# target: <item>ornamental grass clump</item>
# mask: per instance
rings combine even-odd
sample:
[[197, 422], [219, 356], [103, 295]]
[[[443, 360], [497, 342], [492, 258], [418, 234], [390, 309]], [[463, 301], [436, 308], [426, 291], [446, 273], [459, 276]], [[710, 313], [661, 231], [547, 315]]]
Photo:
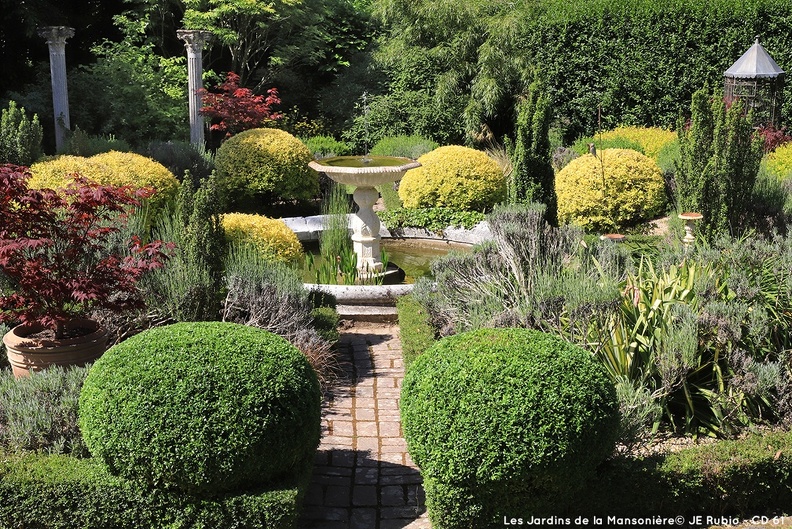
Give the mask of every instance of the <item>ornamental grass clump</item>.
[[603, 369], [589, 353], [559, 338], [533, 330], [508, 329], [481, 329], [443, 339], [414, 361], [406, 373], [401, 396], [401, 412], [409, 453], [421, 470], [427, 495], [427, 504], [433, 528], [502, 527], [504, 513], [530, 513], [537, 516], [556, 514], [573, 504], [573, 497], [596, 468], [613, 451], [619, 422], [618, 406], [614, 388]]
[[488, 210], [506, 198], [506, 179], [498, 164], [484, 152], [460, 146], [444, 146], [436, 149], [418, 158], [422, 166], [408, 171], [402, 179], [399, 188], [399, 195], [405, 208], [418, 208], [443, 207], [464, 210], [483, 211]]
[[556, 175], [555, 183], [558, 202], [558, 222], [575, 224], [590, 232], [609, 232], [618, 231], [663, 214], [666, 202], [663, 177], [657, 164], [649, 158], [635, 151], [627, 149], [605, 149], [594, 155], [588, 154], [573, 160]]
[[84, 384], [80, 398], [80, 426], [85, 442], [93, 456], [102, 460], [110, 472], [133, 482], [145, 489], [175, 490], [195, 494], [217, 494], [248, 489], [278, 482], [301, 472], [312, 462], [320, 437], [321, 394], [315, 373], [303, 355], [284, 339], [261, 329], [224, 322], [178, 323], [151, 329], [112, 347], [93, 366]]

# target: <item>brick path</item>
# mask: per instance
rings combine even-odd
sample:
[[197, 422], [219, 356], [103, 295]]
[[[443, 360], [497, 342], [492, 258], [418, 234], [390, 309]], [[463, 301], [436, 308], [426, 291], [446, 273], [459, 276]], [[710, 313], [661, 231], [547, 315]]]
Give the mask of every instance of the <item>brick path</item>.
[[397, 326], [371, 324], [364, 327], [360, 324], [343, 332], [339, 346], [345, 375], [326, 400], [323, 411], [323, 436], [317, 455], [312, 482], [305, 500], [300, 529], [430, 529], [426, 513], [420, 475], [409, 457], [401, 431], [398, 404], [399, 393], [404, 372]]

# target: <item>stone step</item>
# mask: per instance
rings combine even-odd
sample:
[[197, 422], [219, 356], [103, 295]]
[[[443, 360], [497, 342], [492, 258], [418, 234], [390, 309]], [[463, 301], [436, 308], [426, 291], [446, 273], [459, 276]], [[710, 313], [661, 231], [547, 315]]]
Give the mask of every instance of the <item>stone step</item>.
[[398, 321], [398, 316], [396, 307], [383, 305], [376, 306], [372, 305], [337, 305], [336, 309], [341, 319], [357, 321], [383, 323], [392, 323]]

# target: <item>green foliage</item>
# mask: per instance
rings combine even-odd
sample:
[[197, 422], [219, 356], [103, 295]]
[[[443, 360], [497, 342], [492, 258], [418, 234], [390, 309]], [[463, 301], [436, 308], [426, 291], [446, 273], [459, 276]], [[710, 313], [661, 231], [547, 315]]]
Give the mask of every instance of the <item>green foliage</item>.
[[[700, 86], [723, 84], [723, 72], [749, 47], [755, 34], [762, 33], [762, 43], [781, 66], [792, 60], [792, 48], [785, 29], [792, 22], [792, 7], [774, 0], [726, 0], [710, 1], [596, 0], [569, 2], [562, 0], [510, 3], [470, 1], [462, 8], [452, 1], [426, 0], [413, 1], [375, 0], [372, 7], [392, 29], [377, 58], [392, 77], [385, 97], [395, 99], [406, 87], [424, 92], [428, 101], [441, 101], [464, 111], [466, 133], [476, 138], [486, 126], [496, 139], [510, 133], [513, 123], [507, 119], [532, 72], [538, 69], [545, 74], [557, 117], [561, 117], [565, 141], [623, 124], [674, 128], [680, 110]], [[787, 94], [783, 115], [790, 115], [790, 99]]]
[[552, 114], [551, 102], [545, 91], [544, 85], [537, 80], [530, 85], [527, 95], [520, 99], [516, 106], [515, 140], [510, 153], [512, 168], [509, 183], [508, 193], [510, 202], [539, 202], [547, 205], [547, 219], [552, 224], [557, 224], [557, 202], [554, 181], [555, 175], [551, 162], [551, 152], [549, 131]]
[[185, 176], [185, 172], [189, 171], [197, 183], [207, 179], [211, 174], [214, 168], [214, 162], [210, 153], [187, 142], [175, 141], [154, 141], [148, 144], [146, 153], [150, 157], [163, 165], [181, 181]]
[[680, 159], [676, 167], [676, 196], [677, 206], [680, 211], [695, 211], [705, 216], [700, 224], [702, 235], [711, 240], [720, 233], [741, 234], [750, 227], [750, 201], [762, 157], [762, 141], [760, 136], [755, 134], [749, 117], [744, 116], [744, 107], [741, 101], [734, 102], [728, 109], [720, 96], [711, 96], [703, 89], [693, 95], [691, 107], [691, 121], [689, 130], [681, 120], [678, 126], [680, 150]]
[[311, 153], [305, 145], [292, 135], [281, 130], [261, 128], [249, 130], [236, 135], [225, 141], [218, 150], [215, 159], [220, 186], [230, 201], [246, 196], [253, 197], [267, 194], [287, 199], [309, 199], [318, 192], [318, 174], [307, 166], [312, 159]]
[[767, 170], [771, 174], [780, 180], [784, 180], [790, 178], [792, 175], [792, 143], [788, 143], [779, 147], [765, 157]]
[[69, 132], [63, 154], [87, 157], [102, 153], [113, 151], [127, 152], [132, 150], [127, 142], [118, 139], [112, 134], [99, 136], [91, 135], [87, 133], [78, 127], [75, 127], [76, 130]]
[[580, 155], [588, 152], [588, 144], [593, 142], [598, 150], [609, 148], [627, 148], [636, 150], [657, 161], [659, 155], [668, 144], [676, 140], [676, 134], [671, 131], [655, 127], [620, 126], [612, 130], [596, 134], [592, 137], [580, 138], [574, 144], [574, 148]]
[[0, 117], [0, 162], [28, 166], [39, 159], [42, 153], [41, 148], [43, 130], [35, 113], [32, 120], [28, 118], [23, 107], [18, 107], [15, 101], [11, 100], [8, 104], [8, 108], [2, 110]]
[[226, 250], [225, 232], [220, 219], [220, 203], [214, 175], [202, 182], [196, 191], [192, 175], [187, 171], [177, 197], [175, 208], [160, 215], [153, 229], [155, 239], [173, 243], [175, 247], [166, 265], [146, 275], [143, 282], [148, 304], [151, 310], [175, 321], [208, 321], [218, 319], [222, 294], [222, 265]]
[[351, 148], [347, 143], [337, 140], [330, 136], [314, 136], [304, 140], [304, 144], [308, 147], [314, 158], [319, 159], [330, 157], [348, 155], [352, 154]]
[[110, 472], [148, 488], [179, 490], [192, 493], [213, 493], [241, 490], [274, 483], [297, 472], [312, 458], [319, 441], [321, 395], [315, 374], [303, 355], [283, 338], [262, 330], [230, 323], [207, 322], [203, 323], [181, 323], [148, 330], [112, 347], [91, 368], [80, 397], [80, 425], [86, 444], [93, 455], [105, 463]]
[[332, 307], [319, 307], [313, 309], [312, 313], [313, 319], [312, 325], [317, 331], [323, 339], [330, 343], [336, 343], [340, 336], [338, 328], [340, 320], [338, 312]]
[[530, 512], [547, 512], [568, 506], [585, 479], [613, 451], [618, 420], [618, 408], [614, 389], [603, 370], [587, 352], [556, 337], [526, 329], [482, 329], [443, 339], [413, 362], [405, 376], [401, 400], [402, 421], [409, 451], [427, 481], [427, 504], [434, 527], [443, 528], [496, 526], [503, 513], [519, 507]]
[[33, 373], [28, 377], [16, 380], [10, 370], [5, 370], [0, 373], [0, 446], [5, 452], [14, 453], [33, 451], [52, 453], [69, 453], [78, 457], [87, 455], [87, 450], [83, 442], [77, 422], [79, 394], [88, 369], [81, 367], [64, 369], [58, 365], [42, 371]]
[[102, 41], [91, 49], [97, 60], [91, 64], [81, 67], [69, 76], [71, 122], [93, 135], [111, 135], [136, 148], [144, 148], [152, 140], [185, 139], [189, 129], [187, 95], [187, 71], [185, 58], [181, 53], [172, 57], [162, 55], [153, 42], [147, 40], [148, 20], [135, 18], [129, 13], [115, 17], [114, 21], [124, 37], [120, 42]]
[[36, 455], [12, 456], [5, 455], [0, 463], [0, 494], [5, 500], [0, 507], [0, 525], [4, 527], [45, 527], [55, 529], [83, 528], [88, 529], [127, 529], [131, 527], [145, 527], [153, 529], [187, 529], [201, 527], [228, 529], [243, 527], [254, 529], [292, 529], [298, 519], [300, 499], [307, 487], [311, 472], [310, 464], [296, 471], [294, 476], [277, 484], [232, 494], [214, 495], [193, 495], [171, 491], [155, 490], [144, 491], [131, 487], [129, 483], [110, 475], [98, 459], [84, 459], [55, 455], [48, 456]]
[[409, 135], [387, 136], [381, 138], [370, 150], [369, 154], [373, 156], [389, 156], [404, 157], [412, 159], [416, 159], [425, 154], [439, 147], [437, 143], [431, 140], [418, 135]]
[[460, 146], [444, 146], [422, 156], [417, 160], [423, 165], [407, 172], [400, 182], [399, 193], [405, 208], [418, 208], [441, 207], [471, 211], [482, 211], [490, 209], [506, 197], [506, 182], [502, 171], [496, 162], [483, 152]]
[[589, 154], [574, 159], [557, 174], [555, 182], [558, 201], [558, 222], [574, 223], [589, 231], [612, 232], [621, 230], [661, 214], [665, 205], [664, 181], [657, 164], [649, 158], [637, 152], [626, 149], [607, 149], [597, 152], [596, 156]]
[[429, 314], [412, 295], [401, 296], [397, 301], [399, 332], [402, 348], [402, 354], [405, 367], [409, 368], [415, 359], [431, 347], [436, 342], [435, 333], [429, 321]]
[[407, 227], [422, 228], [432, 232], [441, 233], [449, 227], [461, 227], [467, 229], [471, 229], [485, 219], [485, 215], [477, 211], [459, 211], [453, 208], [436, 208], [401, 209], [381, 211], [377, 213], [380, 218], [390, 230]]

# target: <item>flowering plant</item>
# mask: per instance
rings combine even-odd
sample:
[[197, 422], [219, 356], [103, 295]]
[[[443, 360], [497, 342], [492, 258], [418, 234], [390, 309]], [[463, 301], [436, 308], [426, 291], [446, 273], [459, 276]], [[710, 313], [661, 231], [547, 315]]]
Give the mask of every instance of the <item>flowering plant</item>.
[[49, 189], [30, 189], [27, 184], [31, 175], [27, 167], [3, 164], [0, 168], [0, 271], [13, 283], [13, 292], [0, 294], [0, 322], [20, 321], [25, 324], [36, 323], [53, 330], [56, 338], [63, 338], [66, 323], [97, 306], [117, 310], [142, 305], [136, 286], [137, 279], [146, 271], [162, 266], [170, 246], [158, 241], [144, 244], [135, 236], [128, 242], [129, 252], [111, 250], [112, 239], [121, 227], [126, 209], [151, 194], [151, 190], [132, 191], [129, 187], [102, 186], [74, 174], [72, 183], [59, 192]]
[[272, 106], [281, 103], [277, 89], [273, 87], [267, 91], [267, 96], [253, 94], [251, 89], [239, 87], [240, 76], [232, 72], [228, 72], [225, 81], [217, 87], [221, 93], [213, 93], [204, 89], [198, 90], [204, 103], [199, 113], [220, 121], [209, 126], [211, 130], [226, 131], [226, 138], [243, 131], [263, 126], [266, 122], [280, 119], [283, 115], [273, 111]]

